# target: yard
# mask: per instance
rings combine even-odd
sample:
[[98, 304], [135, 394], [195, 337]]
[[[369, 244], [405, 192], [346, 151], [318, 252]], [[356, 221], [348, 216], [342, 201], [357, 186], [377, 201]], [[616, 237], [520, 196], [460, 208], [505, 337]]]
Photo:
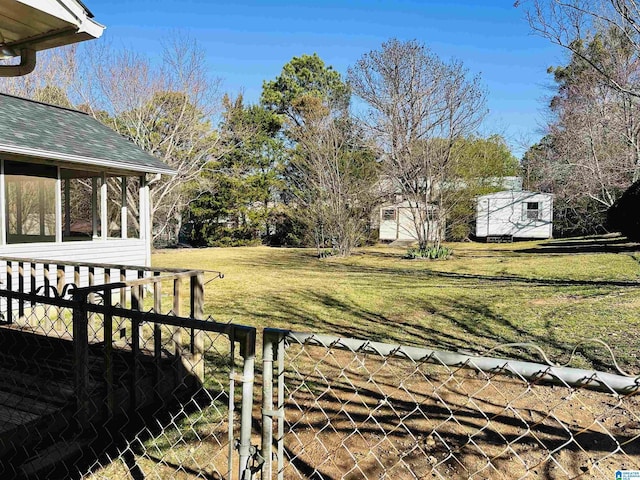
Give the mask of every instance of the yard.
[[[616, 236], [504, 244], [454, 244], [455, 257], [447, 261], [404, 260], [405, 250], [381, 246], [362, 249], [350, 258], [317, 259], [312, 249], [242, 248], [156, 251], [154, 266], [199, 268], [224, 271], [226, 278], [213, 280], [205, 290], [205, 312], [218, 320], [262, 327], [275, 327], [454, 350], [485, 352], [501, 344], [531, 342], [541, 347], [555, 362], [568, 362], [572, 348], [582, 339], [598, 338], [610, 345], [623, 369], [639, 374], [637, 308], [640, 303], [638, 246]], [[640, 427], [638, 396], [544, 384], [504, 373], [510, 370], [449, 367], [433, 362], [292, 343], [284, 352], [283, 387], [276, 386], [284, 414], [281, 440], [284, 478], [342, 478], [350, 480], [376, 478], [530, 478], [535, 479], [612, 478], [617, 469], [638, 469]], [[201, 404], [187, 402], [159, 435], [144, 431], [133, 450], [138, 467], [161, 478], [221, 478], [228, 470], [226, 388], [230, 377], [227, 340], [216, 337], [204, 357], [208, 380]], [[604, 346], [590, 342], [571, 363], [576, 366], [613, 370], [613, 359]], [[253, 396], [252, 444], [261, 445], [263, 364], [258, 361]], [[127, 474], [126, 460], [112, 463], [92, 478], [113, 478]], [[535, 350], [517, 349], [490, 353], [494, 356], [522, 356], [541, 360]]]
[[[553, 360], [563, 363], [569, 360], [571, 349], [582, 339], [597, 338], [609, 344], [621, 365], [636, 373], [639, 369], [640, 319], [637, 314], [640, 303], [640, 245], [627, 243], [624, 238], [606, 236], [505, 244], [452, 243], [455, 256], [447, 261], [404, 260], [405, 249], [380, 246], [361, 249], [351, 258], [316, 259], [313, 249], [282, 249], [263, 247], [166, 250], [156, 252], [153, 259], [154, 266], [203, 268], [223, 271], [226, 278], [209, 283], [205, 290], [205, 313], [222, 322], [231, 322], [263, 327], [275, 327], [444, 349], [484, 352], [503, 343], [530, 342], [542, 347]], [[592, 342], [581, 348], [571, 365], [611, 370], [613, 361], [603, 346]], [[530, 358], [539, 358], [533, 350]]]

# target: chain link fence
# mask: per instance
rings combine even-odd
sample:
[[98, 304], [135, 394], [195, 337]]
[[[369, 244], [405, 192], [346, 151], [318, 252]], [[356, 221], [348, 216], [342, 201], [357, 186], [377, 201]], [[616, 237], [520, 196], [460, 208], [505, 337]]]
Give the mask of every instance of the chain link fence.
[[582, 369], [515, 359], [525, 356], [512, 351], [509, 358], [484, 357], [315, 334], [263, 329], [261, 410], [257, 411], [259, 392], [254, 387], [256, 329], [202, 318], [203, 272], [134, 270], [111, 266], [58, 265], [9, 259], [0, 269], [3, 286], [0, 293], [0, 478], [185, 479], [384, 479], [537, 479], [614, 478], [617, 470], [640, 470], [640, 377]]
[[614, 479], [616, 470], [640, 470], [640, 394], [640, 379], [622, 375], [498, 358], [481, 357], [305, 333], [264, 330], [263, 415], [263, 478], [372, 479], [377, 478], [400, 479], [505, 479], [528, 478], [553, 479], [593, 478]]
[[[52, 265], [9, 260], [4, 267], [3, 287], [0, 291], [0, 361], [0, 479], [45, 478], [236, 478], [250, 461], [255, 328], [222, 323], [202, 318], [203, 271], [130, 271], [111, 266], [92, 267]], [[69, 277], [84, 286], [64, 283]], [[190, 316], [181, 316], [186, 304]]]

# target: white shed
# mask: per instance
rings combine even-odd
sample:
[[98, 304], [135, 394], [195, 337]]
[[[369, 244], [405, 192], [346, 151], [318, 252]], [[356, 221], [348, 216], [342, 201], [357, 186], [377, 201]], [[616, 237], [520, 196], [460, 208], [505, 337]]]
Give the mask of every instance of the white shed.
[[[405, 201], [390, 205], [384, 206], [380, 208], [380, 218], [379, 239], [382, 241], [418, 241], [418, 236], [416, 230], [416, 222], [415, 217], [419, 214], [417, 210], [419, 208], [424, 211], [425, 206], [416, 207], [415, 202], [411, 202]], [[433, 221], [431, 222], [425, 222], [425, 231], [429, 232], [429, 240], [436, 240], [437, 222]], [[437, 207], [429, 206], [432, 210]]]
[[542, 239], [552, 237], [553, 206], [553, 194], [523, 191], [502, 191], [478, 197], [477, 202], [476, 229], [475, 233], [478, 238], [504, 237]]

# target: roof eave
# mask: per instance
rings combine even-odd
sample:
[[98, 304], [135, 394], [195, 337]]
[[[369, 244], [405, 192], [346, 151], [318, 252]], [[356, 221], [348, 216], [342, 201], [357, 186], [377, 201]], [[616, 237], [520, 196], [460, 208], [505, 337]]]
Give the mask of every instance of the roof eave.
[[171, 176], [175, 176], [178, 172], [170, 167], [163, 167], [143, 166], [120, 161], [116, 162], [110, 160], [66, 154], [22, 147], [18, 147], [13, 145], [0, 144], [0, 153], [4, 153], [13, 154], [36, 159], [40, 159], [51, 160], [87, 166], [86, 165], [135, 173], [143, 173], [162, 174]]
[[34, 36], [20, 38], [13, 41], [7, 42], [7, 46], [17, 51], [21, 48], [28, 48], [38, 51], [67, 45], [101, 37], [105, 27], [93, 19], [93, 15], [80, 3], [74, 0], [58, 0], [54, 2], [39, 0], [15, 0], [29, 8], [47, 15], [58, 23], [58, 28], [46, 31], [42, 30]]

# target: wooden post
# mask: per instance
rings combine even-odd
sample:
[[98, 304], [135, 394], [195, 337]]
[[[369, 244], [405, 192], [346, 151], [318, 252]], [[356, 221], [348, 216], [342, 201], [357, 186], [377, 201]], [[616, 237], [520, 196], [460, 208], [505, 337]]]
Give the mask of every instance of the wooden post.
[[138, 391], [141, 385], [138, 385], [139, 376], [138, 371], [138, 360], [140, 352], [139, 339], [139, 334], [140, 322], [138, 317], [134, 316], [131, 318], [132, 328], [131, 363], [130, 366], [131, 370], [130, 375], [130, 409], [132, 416], [131, 420], [135, 420], [137, 413], [139, 396]]
[[92, 187], [91, 198], [92, 222], [92, 235], [94, 239], [98, 237], [98, 212], [97, 189], [97, 178], [92, 176], [91, 183]]
[[[181, 318], [182, 314], [181, 295], [182, 280], [181, 276], [174, 279], [173, 292], [173, 314]], [[177, 356], [181, 355], [182, 349], [182, 341], [181, 328], [176, 326], [177, 327], [173, 327], [173, 332], [172, 339], [174, 347], [174, 351]]]
[[[131, 348], [132, 358], [131, 362], [130, 405], [132, 414], [136, 414], [139, 402], [144, 393], [138, 383], [139, 376], [138, 371], [138, 361], [140, 350], [140, 330], [141, 326], [138, 316], [131, 316]], [[136, 286], [131, 286], [131, 309], [137, 311], [141, 311], [141, 304], [139, 295], [140, 287]]]
[[[57, 264], [56, 268], [57, 274], [57, 287], [58, 295], [61, 296], [63, 292], [65, 283], [65, 275], [66, 277], [65, 269], [65, 265], [61, 264]], [[57, 310], [57, 318], [55, 324], [55, 330], [59, 331], [66, 330], [64, 323], [62, 318], [63, 312], [62, 308], [58, 307]]]
[[[126, 287], [121, 287], [120, 290], [120, 305], [122, 308], [126, 308]], [[127, 280], [126, 273], [126, 269], [120, 269], [120, 282], [125, 283]]]
[[[204, 292], [204, 276], [201, 271], [195, 275], [190, 277], [190, 289], [191, 297], [190, 301], [191, 309], [191, 318], [202, 320], [203, 316]], [[192, 327], [191, 332], [191, 351], [192, 357], [193, 373], [199, 379], [201, 383], [204, 383], [204, 361], [203, 357], [204, 351], [204, 334], [202, 330], [195, 331]]]
[[71, 233], [71, 220], [70, 197], [71, 199], [70, 190], [70, 185], [71, 179], [67, 178], [64, 182], [64, 195], [65, 201], [64, 206], [65, 204], [64, 213], [65, 218], [64, 225], [64, 236], [70, 237]]
[[[112, 336], [112, 314], [111, 313], [110, 326], [110, 330], [107, 330], [107, 324], [106, 315], [105, 315], [103, 327], [103, 339], [106, 343], [108, 338], [110, 340]], [[104, 291], [104, 305], [109, 308], [109, 312], [113, 304], [112, 298], [113, 294], [111, 287], [108, 290], [108, 300], [107, 297], [107, 290]], [[111, 269], [106, 267], [103, 270], [103, 284], [107, 285], [111, 283]]]
[[145, 240], [145, 266], [151, 266], [151, 244], [152, 240], [150, 210], [150, 200], [149, 187], [145, 175], [140, 176], [140, 186], [139, 197], [140, 205], [139, 209], [140, 215], [139, 221], [140, 229], [140, 238]]
[[107, 179], [105, 173], [103, 173], [101, 178], [100, 195], [100, 213], [101, 235], [102, 240], [107, 240], [109, 232], [108, 217], [108, 190]]
[[128, 215], [127, 192], [127, 177], [122, 175], [121, 184], [121, 238], [124, 239], [128, 238]]
[[[134, 287], [137, 293], [138, 305], [136, 310], [144, 310], [144, 285], [141, 284], [135, 287]], [[147, 338], [145, 336], [144, 326], [140, 324], [139, 339], [140, 337], [140, 346], [145, 346]], [[138, 279], [144, 279], [144, 270], [138, 270], [137, 275]]]
[[[50, 295], [50, 264], [43, 264], [43, 272], [44, 294], [48, 298]], [[48, 304], [45, 307], [45, 323], [44, 327], [48, 332], [51, 328], [50, 315], [51, 310]]]
[[[59, 243], [63, 241], [63, 233], [62, 229], [63, 225], [62, 204], [62, 187], [61, 172], [60, 167], [57, 167], [57, 172], [55, 196], [55, 241]], [[44, 223], [44, 208], [42, 208], [43, 220]], [[44, 194], [44, 189], [41, 188], [43, 196]], [[44, 227], [42, 233], [44, 235]]]
[[5, 178], [4, 167], [5, 163], [4, 160], [0, 160], [0, 200], [2, 206], [0, 209], [0, 245], [5, 245], [7, 242], [7, 211], [9, 207], [8, 203], [8, 199], [6, 193]]
[[[37, 264], [31, 260], [30, 265], [30, 287], [29, 287], [31, 295], [35, 295], [36, 289], [36, 272]], [[35, 300], [32, 300], [30, 304], [31, 308], [31, 313], [30, 318], [28, 324], [31, 326], [38, 326], [39, 319], [38, 321], [37, 315], [33, 315], [33, 310], [36, 304]]]
[[87, 426], [89, 417], [89, 394], [88, 390], [89, 380], [89, 361], [88, 324], [87, 320], [86, 299], [84, 295], [74, 291], [73, 300], [76, 304], [73, 309], [73, 335], [74, 357], [74, 371], [75, 391], [77, 411], [76, 418], [81, 428]]
[[[6, 290], [10, 292], [12, 291], [12, 279], [13, 275], [12, 266], [12, 262], [7, 260], [6, 265]], [[9, 325], [13, 323], [13, 299], [10, 294], [7, 299], [7, 308], [6, 321]]]
[[[163, 382], [161, 361], [162, 357], [162, 334], [161, 325], [154, 323], [153, 327], [154, 349], [155, 377], [155, 390], [156, 400], [159, 403], [163, 403], [164, 397], [162, 389]], [[156, 314], [160, 314], [162, 309], [162, 284], [159, 280], [154, 283], [154, 311]], [[154, 276], [159, 276], [161, 272], [154, 272]]]
[[[36, 274], [37, 264], [31, 260], [30, 265], [30, 293], [35, 296], [36, 288], [36, 279], [37, 281]], [[31, 307], [33, 308], [35, 305], [35, 300], [31, 300]]]
[[[175, 385], [178, 386], [184, 382], [184, 372], [182, 340], [182, 329], [177, 326], [173, 326], [172, 339], [175, 357], [175, 362], [174, 366], [175, 370]], [[181, 276], [174, 279], [173, 286], [173, 313], [177, 316], [182, 316], [181, 296], [182, 280]]]
[[[24, 264], [21, 260], [18, 264], [18, 293], [24, 293]], [[20, 322], [24, 322], [24, 301], [21, 297], [18, 301], [18, 315]]]
[[[94, 286], [95, 284], [95, 267], [89, 265], [88, 270], [88, 286]], [[88, 296], [88, 303], [95, 303], [94, 300], [94, 295], [95, 294], [91, 293]]]
[[141, 309], [141, 305], [140, 290], [139, 286], [131, 286], [131, 309], [134, 310], [139, 310]]

